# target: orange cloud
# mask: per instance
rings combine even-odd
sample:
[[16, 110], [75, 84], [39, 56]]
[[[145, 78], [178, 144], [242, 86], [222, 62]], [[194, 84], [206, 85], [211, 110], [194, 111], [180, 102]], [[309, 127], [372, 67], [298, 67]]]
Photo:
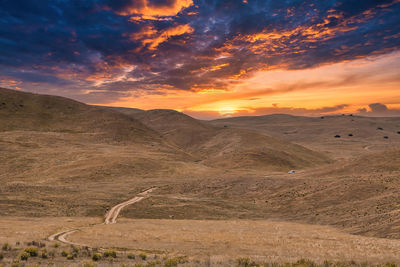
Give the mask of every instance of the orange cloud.
[[186, 34], [191, 34], [194, 30], [189, 24], [185, 24], [183, 25], [178, 25], [167, 29], [163, 31], [159, 32], [152, 26], [148, 26], [143, 28], [143, 30], [135, 34], [131, 35], [131, 39], [136, 41], [138, 40], [142, 40], [143, 47], [147, 47], [151, 50], [155, 50], [160, 44], [166, 41], [173, 36], [178, 36]]
[[125, 8], [125, 10], [120, 11], [116, 12], [121, 15], [139, 15], [145, 18], [152, 19], [156, 19], [160, 17], [173, 16], [177, 14], [181, 11], [193, 5], [193, 0], [175, 0], [172, 4], [167, 6], [165, 5], [156, 5], [152, 4], [149, 0], [140, 0], [138, 1], [134, 1], [132, 5]]
[[[305, 49], [300, 49], [300, 47], [287, 46], [298, 41], [310, 43], [310, 45], [318, 41], [326, 41], [342, 33], [356, 30], [359, 27], [354, 24], [367, 20], [374, 14], [368, 12], [356, 17], [352, 17], [348, 19], [344, 19], [342, 14], [338, 13], [331, 13], [320, 23], [310, 26], [299, 26], [293, 29], [280, 31], [276, 30], [271, 31], [265, 30], [252, 34], [243, 35], [239, 34], [233, 40], [226, 42], [222, 48], [218, 49], [220, 51], [229, 51], [233, 49], [239, 49], [244, 46], [249, 48], [254, 54], [261, 54], [267, 52], [272, 53], [275, 55], [283, 55], [289, 53], [302, 53], [306, 51]], [[334, 27], [328, 27], [332, 20], [339, 20], [340, 22]]]
[[12, 79], [0, 79], [0, 87], [9, 88], [13, 88], [19, 90], [22, 88], [18, 87], [22, 82], [18, 80]]

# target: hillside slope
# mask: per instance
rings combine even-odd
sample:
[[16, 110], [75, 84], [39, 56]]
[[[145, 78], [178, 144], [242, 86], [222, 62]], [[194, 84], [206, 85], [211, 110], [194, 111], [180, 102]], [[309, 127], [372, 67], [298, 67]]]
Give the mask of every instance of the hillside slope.
[[[396, 133], [400, 130], [400, 117], [378, 118], [354, 116], [335, 116], [313, 117], [304, 117], [279, 114], [274, 115], [242, 117], [237, 117], [215, 120], [209, 123], [215, 126], [221, 126], [244, 129], [249, 129], [272, 136], [276, 138], [296, 143], [316, 151], [325, 152], [335, 158], [347, 158], [357, 156], [361, 153], [367, 153], [371, 151], [380, 151], [400, 144], [400, 134]], [[341, 138], [334, 138], [337, 134]]]
[[61, 97], [35, 94], [0, 88], [0, 131], [28, 130], [46, 132], [87, 133], [95, 133], [99, 134], [104, 138], [110, 138], [115, 141], [131, 141], [135, 142], [150, 141], [155, 141], [160, 142], [158, 135], [140, 122], [130, 116], [122, 114], [118, 112], [98, 107], [91, 106], [69, 99]]
[[[327, 156], [286, 141], [279, 140], [258, 132], [250, 130], [234, 129], [211, 125], [210, 123], [200, 121], [182, 113], [172, 110], [152, 110], [140, 112], [134, 110], [130, 115], [137, 119], [150, 128], [160, 133], [164, 139], [165, 138], [192, 155], [207, 166], [227, 168], [247, 168], [280, 171], [287, 171], [291, 169], [298, 169], [316, 166], [330, 162]], [[123, 111], [127, 114], [127, 110]]]

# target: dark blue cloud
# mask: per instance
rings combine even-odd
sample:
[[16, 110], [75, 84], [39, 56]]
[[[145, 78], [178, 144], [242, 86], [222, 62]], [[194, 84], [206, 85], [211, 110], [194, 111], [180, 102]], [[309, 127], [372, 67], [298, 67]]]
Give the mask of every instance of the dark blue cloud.
[[[88, 0], [84, 1], [52, 0], [35, 1], [27, 0], [0, 0], [0, 67], [2, 75], [20, 80], [25, 88], [42, 83], [65, 86], [75, 94], [83, 89], [120, 90], [124, 91], [143, 90], [156, 91], [160, 88], [168, 89], [197, 90], [210, 87], [223, 89], [235, 82], [233, 77], [245, 77], [262, 68], [281, 65], [291, 69], [298, 69], [386, 53], [400, 49], [400, 2], [393, 0], [348, 0], [344, 1], [290, 0], [285, 1], [263, 0], [194, 0], [192, 5], [189, 0]], [[160, 10], [169, 10], [164, 15]], [[145, 14], [143, 10], [154, 10]]]

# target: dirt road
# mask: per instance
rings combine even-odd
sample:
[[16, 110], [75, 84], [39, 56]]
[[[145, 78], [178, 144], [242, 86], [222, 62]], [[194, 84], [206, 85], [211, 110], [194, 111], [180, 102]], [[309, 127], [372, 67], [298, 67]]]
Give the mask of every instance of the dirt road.
[[125, 207], [129, 205], [133, 204], [142, 200], [148, 196], [148, 194], [154, 190], [154, 188], [151, 188], [141, 193], [137, 196], [129, 200], [119, 204], [111, 208], [109, 212], [106, 215], [105, 219], [104, 224], [112, 224], [116, 223], [116, 220], [121, 210]]
[[[149, 189], [138, 194], [138, 195], [131, 199], [121, 203], [113, 207], [106, 213], [104, 222], [100, 224], [96, 224], [98, 225], [105, 224], [115, 224], [118, 216], [121, 210], [125, 207], [140, 201], [148, 197], [149, 193], [150, 193], [157, 188], [151, 188]], [[84, 246], [86, 245], [71, 242], [66, 239], [67, 236], [71, 234], [84, 228], [92, 227], [96, 225], [90, 225], [92, 226], [87, 226], [68, 230], [59, 232], [52, 235], [48, 237], [48, 240], [52, 241], [57, 240], [63, 243], [71, 245]]]

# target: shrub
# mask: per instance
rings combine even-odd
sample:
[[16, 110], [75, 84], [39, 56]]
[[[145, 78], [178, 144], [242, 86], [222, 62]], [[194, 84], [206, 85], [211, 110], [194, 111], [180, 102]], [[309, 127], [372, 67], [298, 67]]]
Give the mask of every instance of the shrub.
[[94, 255], [93, 253], [92, 260], [95, 261], [99, 261], [101, 258], [103, 256], [99, 253], [95, 253]]
[[89, 261], [85, 261], [83, 262], [82, 263], [82, 267], [94, 267], [97, 265], [93, 262]]
[[72, 246], [72, 250], [74, 254], [78, 254], [80, 250], [78, 247], [74, 246]]
[[139, 256], [142, 260], [146, 260], [147, 258], [147, 254], [143, 252], [139, 254]]
[[33, 247], [29, 247], [24, 250], [24, 251], [28, 253], [30, 253], [28, 254], [32, 257], [37, 257], [39, 253], [38, 254], [38, 249]]
[[45, 250], [43, 250], [41, 254], [41, 258], [43, 259], [47, 259], [48, 257], [47, 251]]
[[116, 252], [113, 250], [106, 250], [103, 254], [103, 255], [105, 258], [109, 257], [116, 258], [117, 256]]
[[158, 259], [157, 261], [153, 261], [147, 262], [146, 267], [154, 267], [161, 264], [161, 263]]
[[250, 259], [248, 258], [238, 258], [237, 261], [237, 265], [239, 266], [243, 266], [245, 267], [250, 266]]
[[2, 247], [3, 252], [4, 251], [8, 251], [11, 250], [11, 246], [7, 243], [4, 243]]
[[55, 243], [54, 246], [56, 248], [57, 248], [61, 245], [59, 243]]
[[61, 253], [61, 256], [66, 257], [68, 256], [68, 251], [67, 253], [64, 249]]
[[135, 255], [131, 253], [130, 253], [127, 255], [128, 259], [135, 259]]
[[322, 265], [324, 267], [331, 267], [329, 266], [333, 265], [333, 263], [327, 260], [325, 260]]
[[70, 254], [68, 254], [66, 258], [68, 260], [73, 260], [74, 258], [74, 256]]
[[387, 262], [387, 264], [386, 262], [384, 266], [387, 267], [397, 267], [397, 265], [396, 264], [391, 262]]
[[175, 257], [170, 259], [169, 259], [164, 263], [165, 267], [169, 267], [178, 266], [178, 264], [181, 264], [186, 262], [185, 258], [183, 257]]
[[0, 255], [0, 261], [4, 259], [4, 256], [1, 252]]
[[22, 252], [19, 256], [20, 260], [22, 260], [27, 261], [29, 258], [30, 254], [27, 252]]
[[292, 264], [293, 266], [304, 267], [316, 267], [317, 265], [316, 263], [310, 260], [305, 259], [301, 259], [299, 260], [293, 264]]

